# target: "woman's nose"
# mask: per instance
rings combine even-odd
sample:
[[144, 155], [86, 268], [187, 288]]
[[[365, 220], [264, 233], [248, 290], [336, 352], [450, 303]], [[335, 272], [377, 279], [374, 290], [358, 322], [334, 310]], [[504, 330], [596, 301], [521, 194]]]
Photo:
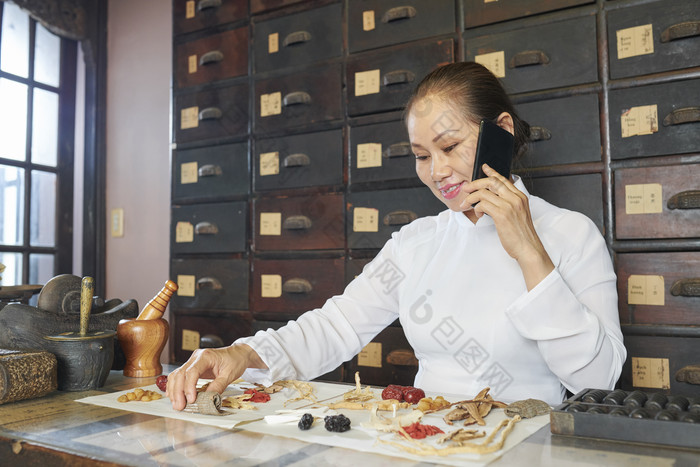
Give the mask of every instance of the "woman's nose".
[[451, 175], [451, 168], [448, 163], [447, 159], [441, 155], [437, 155], [432, 158], [431, 173], [432, 178], [435, 182], [443, 179]]

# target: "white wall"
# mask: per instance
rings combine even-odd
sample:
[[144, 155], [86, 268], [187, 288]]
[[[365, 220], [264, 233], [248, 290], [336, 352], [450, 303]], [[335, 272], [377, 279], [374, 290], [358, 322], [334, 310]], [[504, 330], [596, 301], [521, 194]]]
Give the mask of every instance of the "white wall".
[[[141, 308], [160, 290], [169, 276], [170, 166], [170, 113], [172, 38], [172, 17], [171, 0], [109, 0], [108, 19], [108, 39], [106, 131], [106, 205], [108, 225], [106, 247], [106, 298], [136, 299]], [[109, 228], [110, 212], [115, 208], [124, 208], [124, 237], [112, 237]], [[160, 359], [167, 362], [167, 347]]]

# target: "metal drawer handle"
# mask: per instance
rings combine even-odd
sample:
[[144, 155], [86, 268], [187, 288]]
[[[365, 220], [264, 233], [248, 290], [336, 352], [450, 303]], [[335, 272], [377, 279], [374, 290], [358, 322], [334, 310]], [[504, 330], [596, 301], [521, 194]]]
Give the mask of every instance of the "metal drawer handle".
[[509, 62], [509, 68], [515, 68], [536, 65], [541, 65], [548, 64], [550, 61], [549, 57], [542, 51], [536, 50], [529, 50], [527, 51], [522, 51], [513, 56]]
[[390, 145], [383, 153], [383, 156], [387, 158], [402, 157], [407, 156], [411, 154], [411, 148], [410, 143], [406, 142], [401, 142]]
[[689, 22], [684, 22], [673, 25], [668, 28], [661, 33], [660, 40], [663, 43], [685, 38], [694, 37], [700, 35], [700, 21], [687, 21]]
[[286, 107], [294, 105], [309, 104], [311, 103], [311, 97], [308, 93], [301, 91], [292, 92], [284, 96], [283, 101], [283, 105]]
[[674, 282], [670, 289], [671, 295], [675, 296], [690, 297], [700, 297], [700, 278], [684, 278], [686, 279], [681, 279]]
[[198, 2], [197, 9], [199, 11], [201, 11], [212, 8], [217, 8], [221, 6], [222, 2], [222, 0], [201, 0]]
[[383, 85], [388, 86], [407, 83], [415, 81], [415, 74], [408, 70], [395, 70], [385, 74], [383, 77]]
[[552, 135], [550, 131], [547, 128], [538, 126], [530, 126], [530, 141], [534, 142], [537, 141], [550, 140]]
[[210, 64], [214, 64], [223, 61], [224, 57], [223, 53], [217, 50], [213, 50], [206, 53], [201, 56], [199, 62], [199, 66], [204, 66]]
[[408, 224], [419, 217], [411, 211], [405, 210], [399, 210], [388, 213], [383, 219], [383, 224], [386, 226], [404, 225]]
[[217, 120], [222, 118], [223, 114], [219, 108], [215, 107], [207, 107], [209, 108], [202, 109], [199, 113], [199, 121], [206, 120]]
[[676, 381], [681, 382], [687, 382], [685, 383], [700, 385], [700, 365], [689, 365], [680, 369], [676, 372], [675, 377]]
[[301, 278], [293, 278], [288, 280], [283, 283], [282, 288], [283, 292], [287, 293], [298, 294], [306, 294], [311, 292], [313, 288], [311, 284], [308, 280]]
[[223, 288], [222, 284], [215, 278], [209, 277], [202, 277], [197, 282], [197, 290], [222, 290]]
[[311, 34], [306, 31], [297, 31], [289, 34], [284, 38], [283, 42], [283, 46], [287, 47], [298, 44], [302, 44], [311, 40], [312, 38]]
[[283, 222], [283, 229], [288, 230], [307, 230], [311, 228], [313, 224], [310, 218], [302, 215], [296, 215], [286, 218]]
[[303, 153], [296, 153], [287, 156], [284, 158], [283, 163], [284, 167], [297, 167], [308, 166], [311, 162], [310, 157]]
[[677, 125], [687, 123], [693, 123], [700, 122], [700, 107], [686, 107], [684, 108], [675, 109], [668, 114], [663, 120], [663, 125], [668, 126]]
[[198, 177], [206, 177], [221, 176], [223, 172], [220, 166], [212, 164], [208, 164], [201, 166], [198, 170]]
[[667, 201], [667, 205], [668, 209], [672, 210], [677, 209], [700, 209], [700, 190], [689, 190], [674, 195]]
[[224, 347], [224, 342], [222, 338], [216, 335], [208, 334], [200, 337], [200, 341], [199, 348], [217, 348]]
[[386, 358], [387, 363], [400, 366], [413, 366], [417, 367], [419, 362], [416, 358], [414, 353], [410, 350], [404, 349], [399, 349], [389, 352]]
[[412, 6], [400, 6], [389, 9], [385, 12], [382, 18], [382, 22], [385, 23], [406, 19], [409, 19], [416, 16], [416, 9]]
[[217, 235], [219, 231], [218, 227], [216, 225], [209, 222], [204, 221], [196, 224], [195, 229], [195, 234], [200, 235]]

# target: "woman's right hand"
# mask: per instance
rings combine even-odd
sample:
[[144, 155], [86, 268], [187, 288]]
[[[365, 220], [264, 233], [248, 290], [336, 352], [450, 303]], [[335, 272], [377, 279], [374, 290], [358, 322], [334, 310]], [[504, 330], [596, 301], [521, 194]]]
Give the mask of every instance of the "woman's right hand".
[[212, 378], [207, 390], [222, 393], [230, 383], [240, 377], [247, 368], [257, 368], [266, 369], [267, 367], [256, 352], [246, 344], [239, 344], [226, 347], [211, 349], [211, 348], [195, 350], [186, 363], [169, 374], [167, 383], [166, 396], [171, 400], [172, 406], [175, 410], [183, 410], [187, 403], [195, 402], [197, 394], [196, 387], [197, 381], [201, 378]]

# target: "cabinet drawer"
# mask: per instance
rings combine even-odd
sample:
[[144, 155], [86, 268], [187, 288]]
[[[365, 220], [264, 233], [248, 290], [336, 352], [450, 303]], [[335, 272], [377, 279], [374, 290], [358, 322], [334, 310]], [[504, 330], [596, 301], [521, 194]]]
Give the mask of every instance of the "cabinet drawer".
[[248, 2], [245, 0], [173, 0], [173, 30], [175, 35], [210, 28], [219, 25], [245, 19], [248, 12]]
[[682, 238], [697, 237], [700, 232], [700, 164], [689, 165], [620, 169], [614, 171], [616, 239], [647, 238]]
[[345, 245], [344, 226], [344, 207], [342, 194], [327, 194], [314, 196], [256, 199], [254, 203], [255, 229], [255, 251], [272, 250], [300, 250], [343, 249]]
[[437, 214], [446, 209], [445, 205], [435, 197], [427, 187], [416, 188], [348, 193], [347, 218], [348, 248], [355, 249], [368, 249], [381, 248], [390, 237], [393, 232], [417, 218]]
[[241, 84], [201, 92], [176, 95], [174, 100], [175, 140], [178, 143], [190, 142], [215, 138], [239, 136], [247, 134], [248, 126], [248, 84]]
[[408, 2], [404, 0], [354, 0], [349, 2], [348, 15], [348, 23], [349, 49], [350, 53], [451, 33], [455, 32], [455, 6], [454, 2], [443, 1], [437, 2], [430, 0], [412, 0]]
[[247, 144], [243, 143], [176, 151], [173, 172], [173, 201], [177, 203], [183, 201], [213, 199], [247, 195], [250, 186]]
[[391, 122], [364, 126], [351, 127], [349, 140], [350, 164], [350, 183], [376, 182], [381, 181], [404, 179], [417, 179], [415, 167], [415, 158], [413, 154], [404, 121]]
[[[260, 330], [266, 330], [271, 329], [276, 330], [287, 324], [288, 321], [276, 321], [254, 320], [253, 323], [253, 334]], [[343, 382], [344, 365], [342, 364], [335, 369], [314, 379], [315, 380], [339, 382]]]
[[244, 310], [248, 308], [249, 267], [247, 259], [173, 259], [171, 265], [172, 275], [178, 283], [178, 290], [171, 300], [175, 308], [183, 308], [211, 310], [215, 309]]
[[260, 80], [255, 83], [255, 106], [256, 110], [255, 121], [255, 133], [262, 133], [296, 127], [303, 127], [320, 122], [336, 120], [343, 117], [341, 93], [341, 67], [338, 63], [333, 65], [310, 69], [304, 72], [291, 75]]
[[667, 0], [628, 8], [621, 8], [608, 12], [608, 37], [610, 64], [610, 74], [613, 79], [700, 66], [700, 42], [698, 28], [700, 20], [700, 3], [686, 0]]
[[617, 254], [618, 291], [620, 316], [621, 322], [633, 324], [690, 325], [700, 325], [700, 252]]
[[275, 190], [325, 185], [339, 185], [343, 183], [343, 135], [341, 129], [321, 132], [276, 138], [258, 140], [255, 144], [254, 160], [255, 186], [255, 191]]
[[186, 42], [176, 46], [175, 55], [175, 76], [178, 89], [179, 88], [213, 82], [238, 76], [246, 75], [248, 70], [248, 28], [244, 27], [205, 37], [191, 42]]
[[570, 175], [551, 178], [541, 178], [525, 179], [524, 181], [531, 194], [538, 196], [557, 206], [582, 213], [591, 219], [602, 233], [604, 233], [603, 208], [603, 198], [602, 179], [600, 174], [586, 174], [584, 175]]
[[201, 253], [222, 253], [245, 252], [247, 245], [247, 223], [248, 205], [246, 201], [238, 202], [202, 204], [180, 206], [173, 206], [172, 211], [171, 240], [171, 253], [176, 254]]
[[517, 93], [596, 82], [598, 78], [597, 63], [596, 20], [595, 16], [587, 16], [503, 33], [471, 38], [467, 36], [465, 47], [466, 59], [482, 63], [498, 76], [509, 93]]
[[276, 9], [301, 2], [305, 0], [250, 0], [250, 5], [251, 13], [254, 14], [260, 13], [269, 10]]
[[523, 166], [527, 168], [554, 165], [601, 161], [600, 114], [598, 96], [594, 94], [576, 96], [521, 104], [517, 106], [518, 115], [531, 125], [531, 138], [530, 149], [521, 160]]
[[322, 306], [327, 299], [342, 292], [344, 288], [343, 259], [280, 260], [262, 260], [256, 259], [253, 264], [253, 278], [251, 304], [251, 310], [257, 319], [283, 320], [296, 318], [302, 313]]
[[611, 158], [618, 159], [675, 154], [700, 151], [700, 114], [698, 107], [700, 100], [700, 79], [624, 89], [614, 90], [609, 93], [609, 109]]
[[419, 81], [438, 66], [454, 62], [454, 46], [453, 39], [405, 46], [399, 46], [379, 52], [373, 52], [352, 56], [348, 60], [346, 70], [347, 75], [348, 115], [357, 115], [402, 109]]
[[252, 315], [246, 311], [233, 311], [222, 313], [209, 313], [205, 311], [197, 312], [185, 312], [177, 310], [172, 313], [173, 329], [172, 334], [175, 360], [179, 363], [185, 362], [191, 355], [193, 351], [199, 348], [213, 348], [227, 346], [239, 338], [250, 336], [252, 332]]
[[361, 383], [366, 384], [385, 386], [393, 384], [412, 386], [418, 369], [418, 362], [410, 345], [407, 340], [401, 327], [390, 326], [386, 328], [371, 341], [360, 353], [347, 363], [346, 382], [354, 382], [355, 372], [360, 371]]
[[347, 258], [345, 265], [345, 282], [346, 286], [356, 278], [360, 274], [361, 274], [364, 268], [372, 259], [366, 258]]
[[[696, 383], [700, 377], [697, 373], [700, 366], [700, 357], [697, 350], [700, 346], [700, 337], [653, 336], [631, 335], [625, 335], [624, 340], [628, 355], [620, 379], [620, 384], [623, 389], [634, 388], [651, 389], [668, 394], [691, 396], [700, 397], [700, 385]], [[689, 373], [694, 375], [696, 384], [687, 383]]]
[[254, 24], [254, 46], [255, 72], [262, 72], [281, 69], [292, 66], [298, 66], [334, 57], [339, 57], [342, 52], [342, 28], [341, 24], [342, 14], [341, 4], [339, 3], [271, 20], [261, 22]]
[[559, 0], [555, 1], [547, 0], [500, 0], [497, 2], [490, 2], [482, 0], [463, 0], [465, 16], [465, 27], [470, 28], [512, 19], [534, 15], [546, 12], [589, 3], [594, 3], [593, 0]]

